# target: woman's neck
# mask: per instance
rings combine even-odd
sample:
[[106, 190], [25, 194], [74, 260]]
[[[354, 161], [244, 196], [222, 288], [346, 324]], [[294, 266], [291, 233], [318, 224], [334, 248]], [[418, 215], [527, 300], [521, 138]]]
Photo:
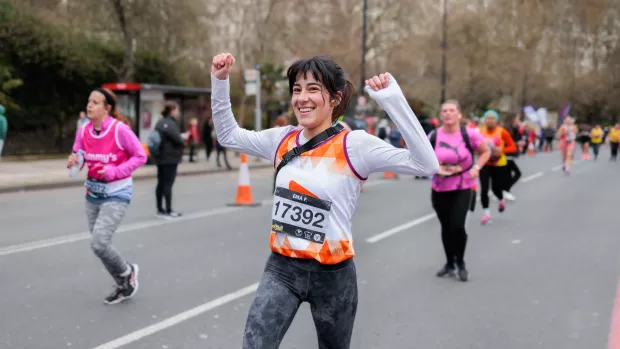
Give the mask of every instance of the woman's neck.
[[330, 128], [332, 124], [330, 123], [328, 124], [326, 123], [324, 124], [316, 127], [312, 129], [304, 128], [303, 132], [303, 136], [307, 139], [309, 140], [316, 136], [322, 132]]
[[443, 125], [443, 131], [448, 134], [456, 133], [459, 130], [460, 126], [458, 123], [448, 125], [446, 124]]
[[103, 122], [104, 119], [95, 119], [91, 120], [92, 124], [93, 124], [93, 128], [96, 130], [101, 130]]

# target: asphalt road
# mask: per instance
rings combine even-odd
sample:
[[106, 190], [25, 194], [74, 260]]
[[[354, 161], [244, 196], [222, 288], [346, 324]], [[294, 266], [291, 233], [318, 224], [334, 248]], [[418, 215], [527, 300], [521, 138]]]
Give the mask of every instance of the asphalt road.
[[[438, 223], [430, 206], [429, 182], [404, 176], [397, 180], [383, 180], [380, 175], [371, 178], [359, 201], [353, 221], [360, 300], [351, 348], [522, 349], [590, 349], [607, 347], [620, 270], [619, 163], [608, 163], [606, 147], [600, 160], [577, 162], [570, 178], [559, 171], [559, 153], [541, 154], [519, 160], [524, 177], [514, 190], [518, 201], [509, 203], [505, 213], [499, 214], [492, 200], [492, 224], [479, 226], [480, 205], [468, 227], [469, 241], [466, 258], [472, 277], [468, 283], [433, 276], [443, 262]], [[240, 348], [245, 319], [268, 254], [272, 170], [251, 171], [254, 200], [263, 202], [261, 207], [243, 208], [225, 206], [235, 199], [237, 172], [180, 177], [174, 187], [174, 207], [185, 214], [179, 221], [164, 221], [154, 218], [154, 180], [136, 182], [135, 199], [113, 245], [130, 261], [140, 264], [140, 291], [134, 299], [116, 306], [106, 306], [101, 301], [112, 289], [112, 281], [89, 248], [82, 188], [71, 188], [0, 195], [0, 348], [48, 349], [55, 348], [113, 349]], [[318, 348], [309, 307], [304, 303], [280, 347], [305, 349]]]

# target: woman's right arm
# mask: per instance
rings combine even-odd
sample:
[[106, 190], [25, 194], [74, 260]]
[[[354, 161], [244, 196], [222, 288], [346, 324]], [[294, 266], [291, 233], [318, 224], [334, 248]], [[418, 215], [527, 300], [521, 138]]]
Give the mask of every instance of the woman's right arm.
[[74, 165], [78, 164], [77, 153], [81, 148], [82, 150], [82, 137], [83, 127], [87, 127], [84, 124], [83, 126], [79, 128], [76, 132], [75, 139], [74, 143], [72, 147], [72, 152], [69, 156], [68, 159], [68, 163], [67, 167], [70, 167]]
[[212, 88], [212, 105], [213, 121], [218, 141], [223, 147], [247, 154], [253, 156], [261, 157], [269, 160], [273, 160], [278, 146], [285, 135], [294, 130], [294, 126], [288, 126], [268, 129], [259, 132], [247, 130], [239, 127], [233, 114], [230, 99], [230, 94], [229, 77], [224, 80], [220, 80], [211, 74]]

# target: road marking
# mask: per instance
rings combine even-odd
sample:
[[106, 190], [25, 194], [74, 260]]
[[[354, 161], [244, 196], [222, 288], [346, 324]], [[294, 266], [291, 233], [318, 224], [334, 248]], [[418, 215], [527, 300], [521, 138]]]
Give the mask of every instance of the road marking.
[[[168, 221], [159, 219], [155, 219], [147, 221], [128, 224], [120, 227], [116, 233], [130, 232], [170, 224], [209, 217], [217, 215], [225, 214], [241, 210], [247, 207], [239, 206], [237, 207], [227, 207], [201, 211], [185, 215], [176, 219]], [[66, 235], [48, 239], [34, 241], [26, 243], [0, 247], [0, 256], [2, 256], [56, 246], [75, 242], [91, 238], [90, 232], [83, 232], [75, 234]], [[368, 182], [363, 185], [366, 187], [383, 184], [388, 182], [376, 180]], [[262, 205], [268, 205], [273, 203], [273, 198], [260, 201]]]
[[198, 306], [154, 324], [132, 332], [126, 335], [96, 347], [95, 349], [116, 349], [139, 340], [143, 338], [176, 325], [199, 315], [248, 295], [256, 291], [258, 287], [258, 283], [253, 284]]
[[414, 220], [403, 224], [378, 234], [366, 239], [366, 242], [370, 243], [374, 243], [384, 239], [388, 237], [415, 226], [423, 223], [432, 219], [436, 216], [435, 213], [432, 213], [418, 218]]
[[531, 175], [525, 177], [521, 179], [521, 182], [527, 182], [542, 176], [544, 175], [544, 172], [538, 172]]
[[619, 280], [617, 287], [614, 305], [612, 312], [610, 331], [608, 338], [608, 342], [607, 349], [620, 349], [620, 282]]
[[[375, 243], [386, 238], [403, 231], [415, 226], [421, 224], [434, 218], [436, 215], [435, 213], [431, 213], [411, 221], [395, 227], [376, 235], [370, 237], [366, 239], [366, 243]], [[520, 181], [527, 182], [544, 175], [544, 172], [538, 172], [531, 175], [525, 177]], [[480, 197], [481, 196], [477, 195], [476, 200], [478, 202], [480, 201]]]
[[[167, 220], [155, 219], [147, 221], [128, 224], [120, 227], [116, 233], [130, 232], [170, 224], [225, 214], [241, 210], [247, 207], [240, 206], [238, 207], [229, 207], [219, 208], [191, 213], [172, 220]], [[67, 235], [49, 239], [41, 240], [20, 244], [3, 247], [0, 247], [0, 256], [3, 256], [17, 253], [30, 251], [85, 240], [90, 238], [90, 232], [83, 232], [77, 234]], [[272, 199], [260, 201], [262, 205], [266, 205], [272, 202]]]
[[555, 172], [561, 170], [563, 166], [561, 165], [559, 165], [554, 167], [550, 170], [553, 172]]
[[362, 187], [367, 188], [365, 187], [370, 187], [374, 186], [388, 183], [388, 181], [376, 180], [372, 180], [374, 181], [370, 181], [363, 184]]

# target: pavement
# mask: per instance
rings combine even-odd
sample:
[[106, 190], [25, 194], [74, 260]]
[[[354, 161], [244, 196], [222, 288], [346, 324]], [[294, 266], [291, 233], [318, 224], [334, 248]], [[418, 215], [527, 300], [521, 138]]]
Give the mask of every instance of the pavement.
[[[87, 173], [84, 169], [75, 179], [69, 176], [66, 159], [50, 159], [48, 160], [22, 161], [0, 161], [0, 193], [14, 192], [28, 190], [52, 189], [73, 186], [82, 186]], [[221, 160], [222, 167], [217, 167], [215, 156], [207, 162], [204, 157], [204, 153], [200, 152], [198, 162], [190, 163], [187, 154], [178, 169], [178, 176], [216, 173], [224, 171], [228, 171], [224, 165], [223, 157]], [[134, 179], [139, 180], [156, 178], [157, 170], [155, 165], [144, 165], [134, 172]], [[248, 156], [248, 166], [257, 168], [272, 167], [272, 163], [262, 159]], [[229, 151], [228, 156], [229, 163], [234, 170], [239, 167], [240, 157]]]
[[[359, 303], [351, 349], [425, 348], [442, 349], [619, 349], [620, 303], [616, 303], [620, 270], [618, 210], [620, 164], [607, 162], [608, 149], [604, 148], [600, 161], [577, 161], [570, 177], [559, 171], [559, 153], [546, 153], [517, 160], [524, 175], [513, 191], [518, 201], [508, 203], [505, 213], [497, 213], [497, 202], [491, 201], [493, 221], [487, 227], [478, 223], [482, 211], [479, 205], [468, 227], [469, 240], [466, 257], [471, 276], [469, 283], [434, 277], [443, 262], [439, 226], [430, 206], [429, 181], [402, 176], [397, 180], [382, 179], [380, 174], [371, 176], [359, 200], [353, 220], [359, 292]], [[83, 188], [75, 187], [1, 194], [0, 204], [0, 348], [47, 349], [54, 348], [115, 349], [240, 348], [247, 313], [269, 252], [272, 169], [251, 169], [252, 198], [263, 205], [256, 207], [227, 207], [235, 198], [237, 175], [236, 171], [180, 177], [174, 186], [174, 209], [185, 214], [181, 219], [167, 222], [154, 217], [154, 180], [145, 179], [136, 183], [134, 200], [113, 244], [125, 258], [140, 265], [140, 289], [134, 300], [110, 307], [101, 302], [112, 289], [112, 280], [90, 249], [84, 211]], [[280, 348], [312, 349], [318, 346], [309, 306], [303, 303]]]

